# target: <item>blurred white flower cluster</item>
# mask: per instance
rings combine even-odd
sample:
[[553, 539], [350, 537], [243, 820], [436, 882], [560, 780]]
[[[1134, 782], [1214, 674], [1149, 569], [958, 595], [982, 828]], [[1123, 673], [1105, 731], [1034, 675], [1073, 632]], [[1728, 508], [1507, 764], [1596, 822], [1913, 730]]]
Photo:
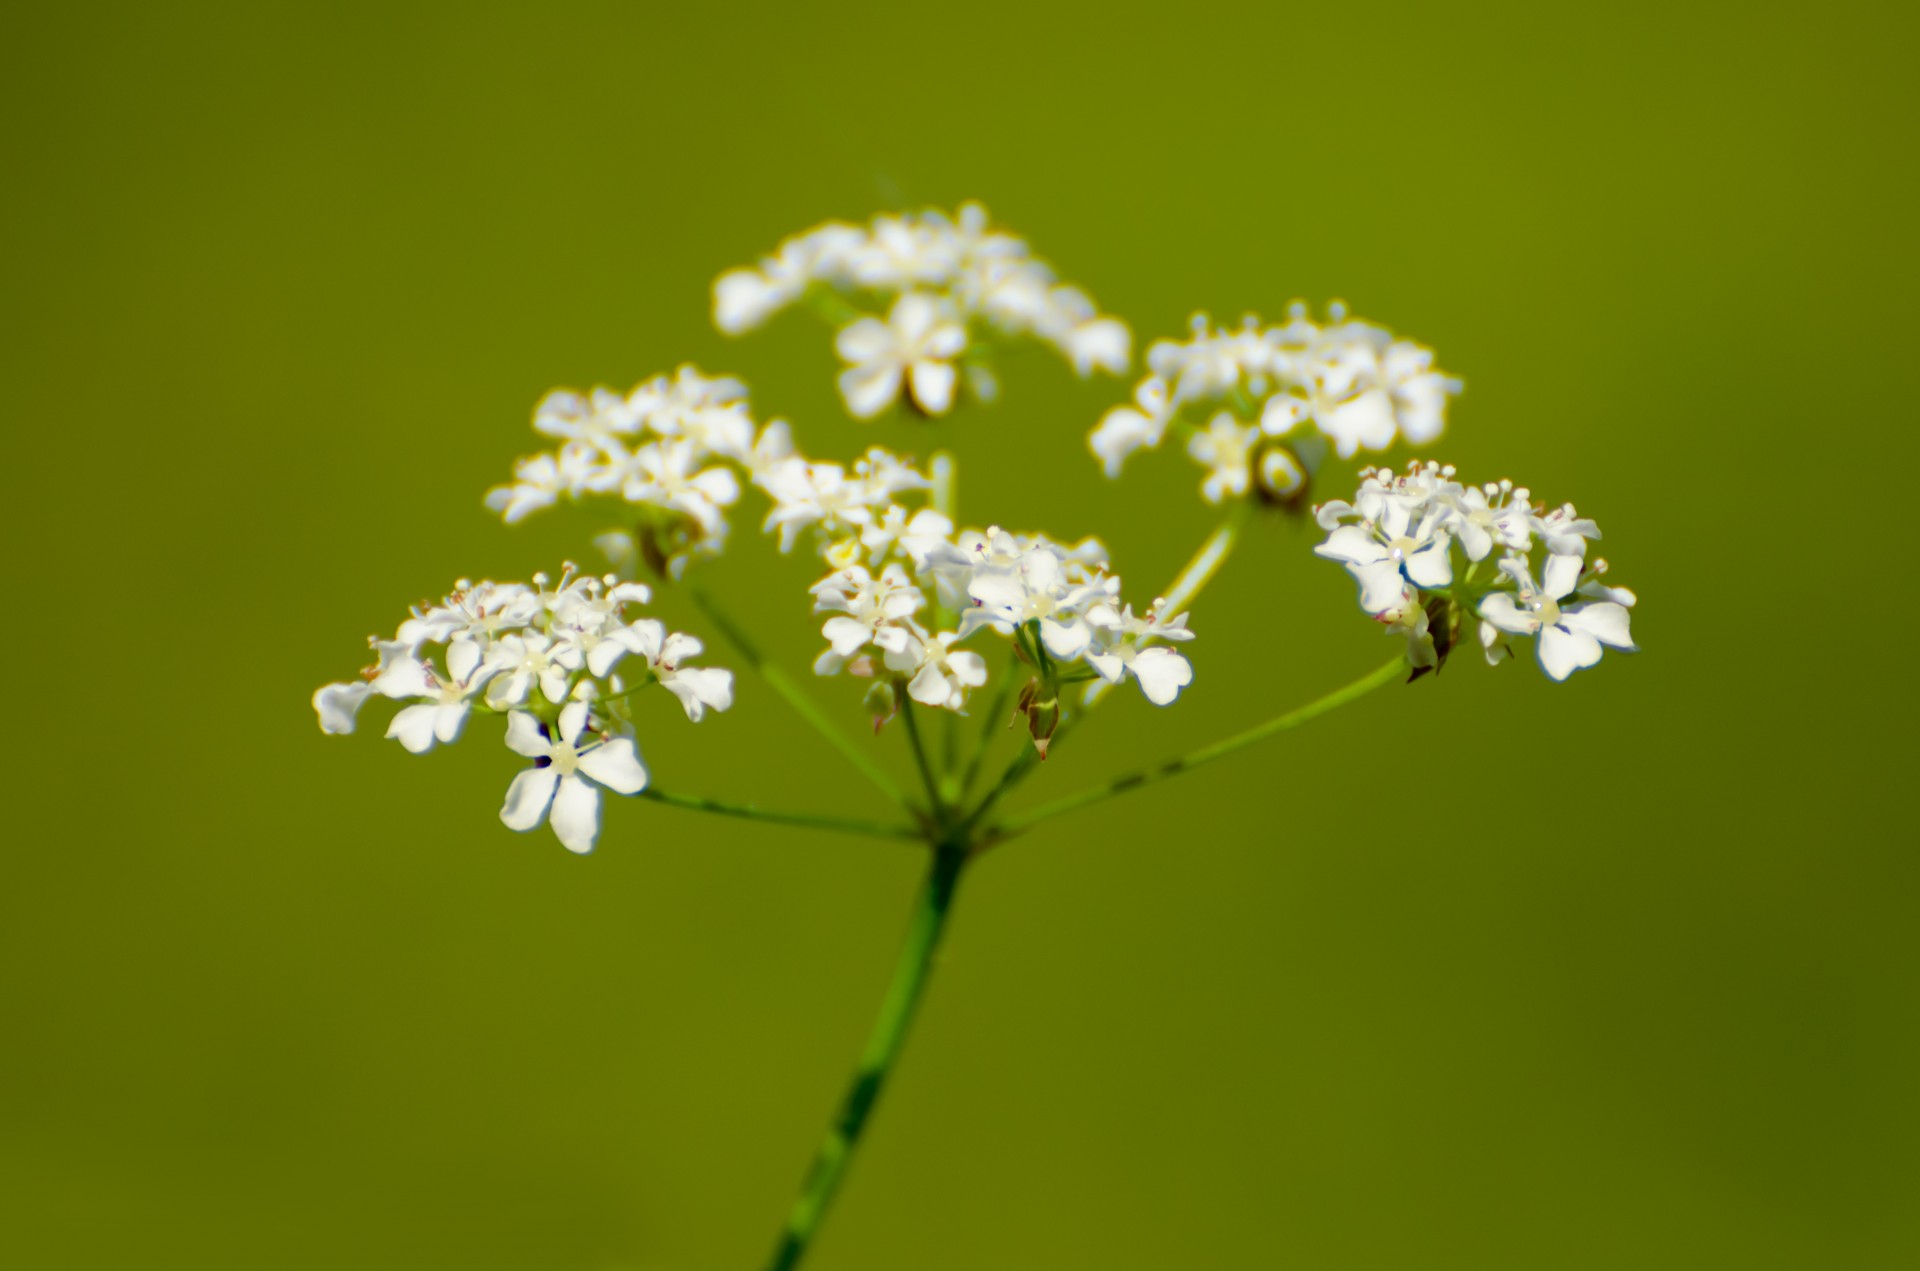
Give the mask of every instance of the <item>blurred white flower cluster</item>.
[[670, 375], [655, 376], [625, 394], [603, 387], [584, 393], [563, 389], [550, 393], [534, 408], [534, 431], [558, 440], [558, 448], [518, 460], [511, 481], [487, 492], [485, 503], [511, 525], [564, 499], [613, 498], [632, 506], [641, 529], [638, 545], [650, 554], [650, 564], [678, 575], [691, 555], [717, 553], [725, 544], [728, 511], [739, 497], [742, 475], [752, 479], [791, 455], [789, 428], [780, 420], [758, 429], [750, 416], [744, 384], [730, 377], [708, 378], [689, 365]]
[[1600, 661], [1604, 647], [1636, 652], [1629, 621], [1634, 592], [1606, 584], [1607, 562], [1586, 557], [1587, 542], [1601, 538], [1598, 527], [1568, 504], [1553, 508], [1532, 504], [1530, 490], [1507, 481], [1475, 486], [1457, 482], [1453, 466], [1415, 462], [1401, 476], [1384, 469], [1365, 469], [1354, 501], [1332, 501], [1314, 510], [1320, 526], [1331, 532], [1315, 553], [1343, 564], [1358, 582], [1361, 607], [1392, 631], [1406, 636], [1415, 673], [1442, 665], [1465, 614], [1477, 616], [1480, 641], [1490, 663], [1512, 655], [1508, 637], [1536, 637], [1536, 654], [1547, 675], [1557, 682]]
[[[728, 670], [686, 665], [703, 650], [695, 637], [670, 632], [655, 618], [628, 619], [624, 611], [651, 598], [643, 584], [579, 575], [569, 565], [557, 580], [535, 574], [531, 584], [459, 581], [441, 603], [416, 607], [391, 640], [371, 639], [379, 659], [357, 681], [324, 685], [312, 698], [323, 732], [352, 733], [361, 706], [374, 695], [407, 703], [393, 716], [385, 734], [416, 755], [458, 739], [473, 711], [507, 715], [506, 744], [535, 763], [513, 781], [500, 817], [511, 829], [530, 830], [549, 818], [563, 845], [576, 852], [590, 851], [598, 834], [600, 789], [631, 795], [644, 789], [649, 779], [632, 736], [631, 694], [656, 683], [671, 692], [691, 721], [732, 705], [732, 676]], [[629, 655], [645, 665], [633, 688], [626, 687], [615, 670]]]
[[718, 277], [713, 288], [713, 322], [726, 335], [744, 334], [795, 303], [809, 299], [840, 327], [835, 346], [846, 365], [838, 383], [849, 414], [871, 420], [899, 402], [925, 417], [944, 416], [955, 404], [964, 370], [967, 389], [984, 402], [996, 396], [995, 380], [984, 355], [995, 340], [1032, 338], [1055, 349], [1084, 377], [1097, 370], [1123, 375], [1131, 363], [1131, 332], [1121, 320], [1101, 313], [1085, 291], [1065, 283], [1016, 236], [990, 225], [985, 208], [970, 202], [951, 215], [935, 210], [877, 217], [865, 226], [831, 221], [789, 238], [755, 267], [732, 270]]
[[1435, 440], [1444, 430], [1448, 399], [1460, 390], [1460, 382], [1435, 370], [1431, 351], [1377, 326], [1348, 317], [1343, 306], [1332, 306], [1327, 324], [1313, 322], [1304, 305], [1294, 305], [1285, 323], [1269, 327], [1250, 314], [1236, 331], [1215, 327], [1206, 315], [1196, 315], [1189, 340], [1153, 343], [1147, 355], [1150, 374], [1136, 385], [1133, 402], [1110, 410], [1088, 436], [1089, 448], [1112, 478], [1136, 450], [1157, 448], [1170, 432], [1186, 438], [1188, 454], [1207, 472], [1201, 492], [1211, 503], [1258, 493], [1283, 502], [1302, 490], [1310, 468], [1327, 445], [1343, 460], [1362, 450], [1383, 451], [1402, 439], [1415, 446]]

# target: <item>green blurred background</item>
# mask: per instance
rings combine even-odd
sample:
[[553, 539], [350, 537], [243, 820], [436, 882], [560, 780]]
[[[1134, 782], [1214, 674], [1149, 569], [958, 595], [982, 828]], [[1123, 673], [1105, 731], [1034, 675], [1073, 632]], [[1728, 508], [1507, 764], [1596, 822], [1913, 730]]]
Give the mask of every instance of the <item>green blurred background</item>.
[[[685, 360], [742, 374], [813, 450], [952, 444], [966, 518], [1098, 534], [1149, 595], [1211, 526], [1186, 461], [1162, 454], [1108, 485], [1083, 450], [1085, 429], [1125, 391], [1032, 355], [1008, 366], [1004, 404], [930, 433], [839, 418], [827, 333], [798, 315], [737, 344], [708, 325], [709, 280], [822, 218], [978, 197], [1148, 340], [1214, 314], [1331, 298], [1431, 344], [1468, 386], [1441, 454], [1481, 477], [1513, 476], [1600, 519], [1644, 649], [1563, 686], [1468, 661], [1197, 774], [1034, 833], [971, 875], [927, 1011], [815, 1256], [824, 1268], [1897, 1268], [1920, 1260], [1915, 893], [1908, 493], [1914, 419], [1913, 40], [1899, 6], [870, 6], [18, 7], [3, 18], [7, 576], [21, 608], [0, 918], [0, 1265], [674, 1271], [754, 1267], [765, 1254], [879, 999], [919, 870], [912, 849], [619, 804], [590, 859], [496, 821], [513, 759], [480, 724], [466, 745], [414, 759], [375, 735], [323, 738], [306, 699], [364, 662], [363, 637], [464, 573], [514, 578], [589, 549], [562, 517], [503, 531], [478, 498], [532, 442], [528, 409], [553, 384], [629, 383]], [[1297, 527], [1267, 525], [1195, 612], [1197, 683], [1162, 713], [1128, 694], [1021, 794], [1023, 803], [1213, 739], [1357, 676], [1387, 648]], [[812, 808], [843, 806], [861, 787], [750, 679], [735, 711], [693, 729], [660, 704], [642, 741], [663, 787]], [[814, 652], [808, 569], [748, 534], [707, 576], [794, 666]], [[851, 686], [816, 686], [852, 720]]]

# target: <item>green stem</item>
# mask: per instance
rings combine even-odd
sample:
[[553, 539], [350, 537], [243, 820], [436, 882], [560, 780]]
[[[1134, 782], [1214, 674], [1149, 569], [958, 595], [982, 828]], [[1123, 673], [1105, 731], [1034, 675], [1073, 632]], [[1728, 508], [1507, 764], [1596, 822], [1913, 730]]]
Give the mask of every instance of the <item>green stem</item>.
[[684, 584], [683, 589], [693, 603], [762, 679], [880, 790], [917, 818], [921, 813], [897, 783], [878, 765], [870, 755], [836, 726], [813, 700], [779, 667], [768, 662], [750, 639], [715, 603], [703, 590], [690, 584]]
[[1007, 704], [1022, 673], [1022, 662], [1010, 653], [1007, 670], [1000, 678], [1000, 682], [990, 705], [983, 717], [979, 740], [960, 785], [961, 798], [972, 789], [990, 747], [996, 731], [1005, 727], [999, 722], [1006, 716]]
[[962, 830], [971, 836], [973, 830], [984, 818], [1001, 797], [1012, 790], [1040, 761], [1038, 749], [1029, 744], [1023, 744], [1021, 748], [995, 785], [985, 796], [963, 823]]
[[896, 677], [895, 688], [911, 749], [923, 782], [936, 823], [943, 827], [947, 824], [947, 810], [941, 795], [939, 781], [933, 769], [927, 749], [919, 730], [916, 705], [906, 691], [906, 680], [902, 677]]
[[937, 848], [884, 1002], [840, 1109], [819, 1148], [769, 1264], [769, 1271], [789, 1271], [799, 1265], [815, 1238], [903, 1044], [928, 980], [931, 967], [967, 857], [965, 850], [944, 843]]
[[771, 823], [883, 837], [920, 840], [924, 837], [921, 830], [914, 826], [888, 824], [838, 816], [774, 811], [710, 798], [671, 793], [648, 787], [639, 796], [673, 807]]
[[[1187, 771], [1305, 723], [1400, 678], [1408, 667], [1404, 655], [1398, 656], [1366, 676], [1315, 701], [1259, 725], [1161, 765], [1123, 775], [1106, 784], [1041, 805], [1000, 822], [984, 837], [983, 844], [1007, 838], [1037, 823]], [[982, 804], [982, 812], [992, 802]]]

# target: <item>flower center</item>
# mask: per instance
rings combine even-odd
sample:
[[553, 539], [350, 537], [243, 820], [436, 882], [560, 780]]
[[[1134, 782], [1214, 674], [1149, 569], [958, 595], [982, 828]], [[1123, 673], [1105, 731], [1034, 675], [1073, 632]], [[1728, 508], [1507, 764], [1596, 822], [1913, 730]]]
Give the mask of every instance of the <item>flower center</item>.
[[1397, 564], [1403, 564], [1418, 549], [1418, 543], [1409, 537], [1401, 536], [1390, 541], [1387, 546], [1390, 559]]
[[578, 768], [579, 752], [573, 744], [565, 741], [557, 741], [552, 744], [549, 757], [553, 768], [563, 777], [573, 775]]
[[1536, 607], [1536, 616], [1543, 627], [1557, 625], [1562, 617], [1560, 608], [1555, 600], [1542, 596], [1538, 601]]

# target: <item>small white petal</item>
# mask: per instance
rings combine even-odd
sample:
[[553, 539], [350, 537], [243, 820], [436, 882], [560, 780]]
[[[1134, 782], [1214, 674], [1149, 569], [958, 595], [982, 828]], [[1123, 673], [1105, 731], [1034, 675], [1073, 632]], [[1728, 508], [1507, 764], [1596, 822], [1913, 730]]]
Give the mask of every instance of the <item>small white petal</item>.
[[312, 700], [322, 731], [329, 734], [349, 734], [354, 731], [358, 709], [373, 692], [372, 686], [363, 680], [350, 683], [329, 684], [316, 691]]
[[1137, 679], [1146, 698], [1155, 705], [1164, 706], [1175, 700], [1181, 689], [1192, 682], [1192, 670], [1187, 658], [1173, 650], [1161, 646], [1140, 651], [1128, 666]]
[[1545, 595], [1555, 600], [1559, 600], [1571, 594], [1577, 583], [1585, 562], [1580, 556], [1553, 554], [1548, 556], [1543, 572], [1542, 583]]
[[545, 817], [558, 777], [557, 771], [550, 767], [525, 769], [516, 776], [510, 785], [500, 815], [504, 824], [515, 831], [524, 832], [537, 827]]
[[577, 742], [588, 720], [589, 710], [587, 703], [576, 700], [568, 703], [562, 710], [558, 718], [558, 730], [561, 738], [570, 743]]
[[984, 685], [987, 679], [987, 662], [981, 655], [968, 651], [961, 651], [948, 655], [948, 665], [955, 678], [963, 685], [973, 687]]
[[1480, 605], [1480, 616], [1500, 631], [1518, 635], [1531, 635], [1539, 630], [1539, 619], [1531, 612], [1520, 608], [1511, 594], [1501, 592], [1485, 596]]
[[1077, 619], [1064, 624], [1045, 617], [1040, 622], [1040, 631], [1044, 645], [1051, 655], [1062, 660], [1072, 660], [1079, 657], [1091, 643], [1092, 631], [1087, 623]]
[[576, 774], [560, 779], [558, 792], [553, 799], [550, 818], [555, 834], [567, 849], [579, 855], [592, 851], [599, 830], [600, 816], [600, 795], [596, 786]]
[[587, 750], [580, 755], [579, 767], [586, 775], [621, 794], [630, 795], [638, 793], [648, 784], [648, 775], [632, 739], [622, 737], [613, 739]]
[[1609, 601], [1582, 605], [1562, 611], [1562, 622], [1569, 627], [1586, 632], [1605, 645], [1626, 651], [1636, 651], [1630, 632], [1630, 613], [1624, 606]]
[[386, 733], [387, 738], [397, 739], [405, 749], [414, 754], [424, 753], [434, 745], [436, 719], [439, 707], [432, 703], [420, 703], [403, 708], [391, 721]]
[[1556, 681], [1565, 681], [1574, 671], [1595, 665], [1602, 657], [1602, 647], [1596, 639], [1588, 633], [1556, 625], [1544, 628], [1541, 632], [1538, 647], [1539, 661], [1549, 677]]
[[944, 706], [953, 693], [945, 676], [931, 662], [921, 668], [908, 685], [908, 694], [914, 700], [927, 706], [936, 708]]
[[479, 643], [470, 639], [458, 639], [447, 648], [446, 659], [447, 669], [457, 683], [464, 685], [481, 663], [483, 652]]
[[1447, 587], [1452, 581], [1451, 559], [1447, 539], [1441, 538], [1428, 547], [1410, 554], [1405, 561], [1405, 571], [1408, 578], [1418, 586], [1425, 588]]
[[854, 366], [839, 376], [839, 386], [849, 413], [857, 419], [871, 419], [886, 411], [898, 397], [901, 383], [901, 371], [897, 365], [885, 363]]
[[469, 704], [465, 701], [443, 704], [434, 708], [435, 714], [433, 729], [435, 737], [442, 743], [451, 743], [457, 740], [469, 713]]
[[944, 362], [920, 361], [913, 364], [910, 374], [911, 389], [914, 400], [927, 414], [937, 416], [945, 414], [952, 406], [957, 375], [953, 366]]
[[551, 745], [538, 720], [528, 712], [514, 711], [509, 714], [505, 739], [506, 746], [516, 753], [528, 758], [545, 758], [551, 754]]

